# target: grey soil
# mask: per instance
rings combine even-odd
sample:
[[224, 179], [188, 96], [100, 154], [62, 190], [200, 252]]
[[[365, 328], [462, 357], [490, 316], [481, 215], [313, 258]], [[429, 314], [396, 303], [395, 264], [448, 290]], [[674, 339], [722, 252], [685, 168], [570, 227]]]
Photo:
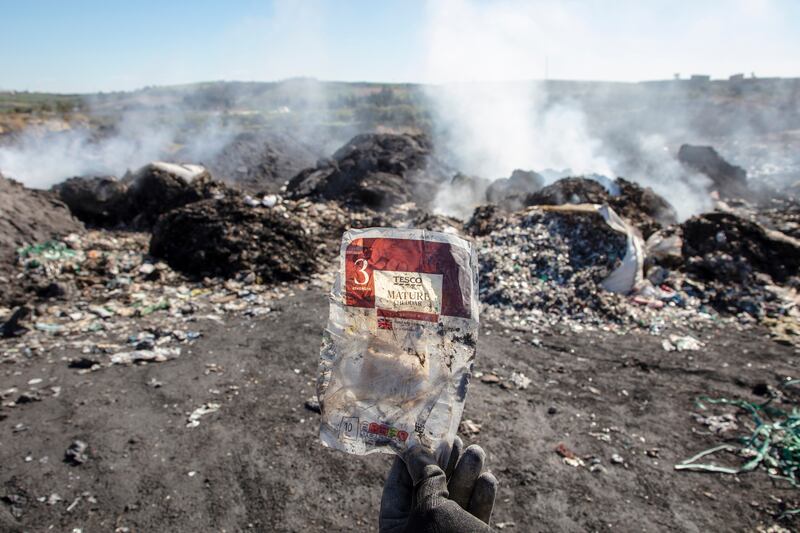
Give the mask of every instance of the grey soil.
[[[131, 367], [116, 366], [82, 374], [64, 359], [81, 356], [74, 348], [0, 367], [0, 390], [39, 388], [43, 400], [0, 410], [0, 510], [0, 531], [113, 531], [118, 527], [137, 531], [375, 531], [382, 485], [392, 458], [382, 455], [356, 457], [322, 448], [318, 440], [318, 416], [303, 406], [313, 393], [321, 331], [327, 318], [327, 299], [319, 289], [300, 292], [276, 304], [274, 311], [262, 319], [231, 318], [226, 325], [198, 321], [203, 336], [174, 361]], [[509, 378], [512, 371], [523, 372], [534, 381], [527, 390], [507, 389], [475, 379], [471, 385], [464, 417], [483, 425], [480, 433], [464, 440], [481, 444], [501, 485], [492, 523], [515, 523], [515, 531], [752, 531], [760, 524], [774, 524], [780, 499], [790, 506], [799, 502], [795, 489], [771, 481], [764, 471], [736, 476], [673, 471], [674, 464], [720, 441], [692, 419], [696, 397], [706, 394], [755, 399], [750, 389], [759, 381], [774, 385], [790, 376], [796, 377], [796, 351], [768, 340], [764, 329], [741, 332], [731, 326], [691, 332], [708, 346], [697, 352], [664, 352], [659, 336], [573, 333], [540, 337], [542, 345], [534, 346], [528, 333], [504, 332], [493, 324], [482, 324], [476, 370]], [[605, 473], [569, 466], [553, 451], [560, 442], [582, 457], [597, 456]], [[63, 462], [64, 452], [76, 438], [89, 443], [89, 461], [76, 467]], [[188, 413], [208, 402], [219, 402], [220, 411], [203, 416], [198, 427], [186, 427]], [[55, 493], [64, 499], [51, 505], [37, 500]], [[588, 434], [601, 432], [608, 427], [609, 443]], [[619, 454], [625, 462], [613, 465], [611, 454]], [[56, 397], [50, 387], [61, 387]]]

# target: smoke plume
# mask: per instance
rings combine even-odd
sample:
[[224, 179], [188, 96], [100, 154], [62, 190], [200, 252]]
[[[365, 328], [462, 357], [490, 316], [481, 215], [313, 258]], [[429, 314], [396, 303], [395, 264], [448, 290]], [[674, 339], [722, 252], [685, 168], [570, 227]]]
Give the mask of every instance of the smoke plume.
[[[430, 87], [426, 92], [433, 110], [435, 142], [440, 156], [465, 173], [485, 179], [487, 184], [495, 179], [509, 176], [514, 169], [537, 170], [556, 169], [545, 174], [552, 179], [569, 175], [624, 176], [651, 188], [671, 200], [682, 219], [710, 207], [712, 202], [704, 190], [707, 179], [684, 169], [675, 159], [665, 139], [655, 135], [645, 135], [630, 122], [611, 127], [596, 120], [592, 123], [583, 107], [583, 101], [602, 100], [602, 93], [578, 99], [549, 88], [555, 84], [545, 81], [521, 81], [527, 79], [541, 79], [547, 75], [548, 50], [569, 44], [570, 36], [579, 34], [586, 24], [561, 5], [510, 1], [486, 3], [463, 0], [448, 0], [429, 4], [427, 76], [443, 82]], [[468, 191], [458, 184], [442, 189], [437, 199], [437, 210], [446, 214], [464, 217], [482, 200], [483, 190]], [[681, 123], [682, 134], [688, 138], [686, 125]], [[453, 195], [460, 195], [462, 202], [452, 202]]]

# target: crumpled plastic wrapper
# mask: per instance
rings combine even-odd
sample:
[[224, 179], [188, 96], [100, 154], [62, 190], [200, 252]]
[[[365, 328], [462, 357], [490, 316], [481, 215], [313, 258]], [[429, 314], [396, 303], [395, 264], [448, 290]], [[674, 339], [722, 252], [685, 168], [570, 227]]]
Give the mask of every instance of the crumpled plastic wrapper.
[[475, 353], [479, 321], [479, 311], [476, 255], [470, 242], [455, 235], [416, 229], [371, 228], [346, 232], [342, 240], [339, 269], [331, 293], [329, 321], [323, 336], [317, 390], [321, 408], [320, 436], [323, 445], [359, 455], [374, 453], [399, 453], [418, 445], [434, 452], [441, 452], [451, 445], [460, 422]]

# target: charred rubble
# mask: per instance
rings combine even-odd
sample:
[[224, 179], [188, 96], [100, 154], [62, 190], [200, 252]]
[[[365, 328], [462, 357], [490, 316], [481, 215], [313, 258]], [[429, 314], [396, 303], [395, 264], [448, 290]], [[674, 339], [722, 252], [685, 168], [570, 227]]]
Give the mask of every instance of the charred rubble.
[[306, 169], [290, 180], [286, 190], [291, 198], [308, 198], [318, 200], [336, 200], [351, 208], [383, 210], [391, 206], [412, 201], [423, 207], [428, 205], [438, 186], [447, 175], [431, 158], [432, 144], [427, 136], [406, 134], [365, 134], [357, 136], [327, 159], [320, 160], [314, 168]]
[[642, 187], [623, 178], [618, 178], [612, 182], [615, 189], [613, 194], [597, 180], [581, 177], [571, 177], [561, 179], [525, 197], [525, 205], [535, 205], [592, 204], [606, 204], [612, 207], [619, 215], [633, 223], [646, 238], [662, 227], [677, 222], [677, 216], [673, 207], [663, 198], [648, 187]]
[[712, 182], [711, 190], [715, 190], [723, 197], [740, 197], [749, 195], [746, 171], [742, 168], [731, 164], [721, 157], [717, 151], [711, 146], [699, 146], [684, 144], [678, 150], [678, 160], [685, 165], [707, 176]]
[[113, 177], [75, 177], [53, 187], [54, 191], [64, 203], [68, 205], [74, 216], [93, 226], [111, 228], [125, 226], [133, 229], [146, 230], [152, 228], [160, 215], [178, 207], [204, 199], [224, 195], [225, 189], [222, 184], [214, 180], [209, 172], [202, 166], [155, 162], [145, 166], [133, 173], [128, 173], [120, 181]]
[[249, 206], [238, 197], [230, 197], [219, 200], [205, 200], [171, 211], [161, 218], [154, 228], [150, 245], [150, 255], [161, 258], [177, 270], [194, 275], [229, 277], [239, 272], [253, 273], [260, 279], [272, 281], [291, 281], [304, 278], [317, 269], [316, 252], [316, 237], [308, 234], [301, 223], [285, 215], [285, 210], [260, 206]]
[[486, 199], [489, 203], [494, 204], [502, 205], [510, 210], [517, 210], [524, 206], [525, 199], [530, 194], [540, 190], [544, 185], [544, 178], [536, 172], [517, 169], [514, 170], [509, 178], [501, 178], [496, 180], [489, 185], [486, 191]]
[[[164, 311], [178, 321], [196, 308], [193, 295], [202, 294], [217, 311], [246, 311], [253, 302], [266, 309], [265, 294], [287, 283], [329, 283], [329, 269], [344, 230], [377, 226], [415, 227], [461, 234], [477, 241], [480, 260], [480, 294], [485, 314], [511, 327], [537, 329], [564, 323], [576, 327], [661, 328], [664, 322], [685, 325], [694, 320], [713, 320], [716, 314], [741, 320], [797, 321], [798, 254], [796, 201], [772, 199], [769, 205], [734, 199], [718, 203], [718, 210], [677, 224], [675, 211], [663, 197], [624, 178], [570, 177], [546, 185], [539, 174], [519, 170], [485, 190], [490, 203], [477, 208], [467, 222], [433, 213], [430, 202], [442, 184], [474, 192], [485, 189], [485, 181], [451, 171], [432, 157], [430, 141], [423, 135], [370, 134], [357, 136], [328, 159], [299, 172], [287, 185], [285, 195], [273, 192], [274, 183], [256, 193], [218, 181], [203, 166], [153, 163], [118, 180], [110, 177], [73, 178], [53, 188], [53, 192], [33, 191], [0, 177], [1, 201], [13, 203], [2, 214], [5, 280], [14, 279], [0, 301], [0, 312], [7, 320], [3, 332], [33, 332], [37, 335], [103, 327], [104, 321], [137, 319]], [[623, 288], [603, 291], [611, 277], [624, 275]], [[87, 231], [66, 206], [83, 222], [102, 231]], [[52, 315], [44, 320], [40, 307]], [[18, 306], [30, 304], [30, 314]]]
[[699, 283], [708, 302], [721, 312], [733, 313], [744, 312], [756, 317], [783, 315], [790, 303], [781, 298], [788, 291], [800, 289], [800, 241], [791, 237], [730, 213], [716, 212], [693, 217], [681, 225], [683, 239], [682, 252], [685, 259], [683, 270]]
[[128, 210], [127, 185], [113, 176], [97, 176], [95, 177], [74, 177], [54, 186], [52, 190], [67, 205], [74, 216], [84, 222], [93, 226], [104, 227], [112, 227], [122, 224], [127, 216]]
[[[283, 184], [305, 169], [313, 166], [321, 155], [288, 134], [253, 132], [246, 132], [236, 135], [209, 159], [200, 161], [214, 177], [226, 183], [233, 184], [251, 193], [278, 193]], [[192, 154], [179, 152], [175, 157], [179, 160], [192, 160]]]
[[16, 258], [18, 249], [31, 243], [43, 242], [75, 232], [83, 231], [83, 224], [74, 218], [65, 204], [53, 192], [32, 190], [13, 180], [0, 176], [0, 302], [6, 301], [23, 302], [26, 298], [24, 288], [16, 280]]
[[604, 319], [620, 321], [623, 299], [617, 295], [598, 290], [600, 285], [620, 264], [627, 252], [627, 237], [609, 226], [598, 213], [585, 210], [563, 211], [532, 207], [501, 217], [487, 217], [491, 208], [479, 209], [467, 226], [478, 230], [480, 268], [479, 283], [481, 300], [493, 307], [489, 314], [500, 320], [506, 318], [516, 326], [539, 326], [559, 321], [562, 316], [574, 317], [581, 321], [598, 322]]

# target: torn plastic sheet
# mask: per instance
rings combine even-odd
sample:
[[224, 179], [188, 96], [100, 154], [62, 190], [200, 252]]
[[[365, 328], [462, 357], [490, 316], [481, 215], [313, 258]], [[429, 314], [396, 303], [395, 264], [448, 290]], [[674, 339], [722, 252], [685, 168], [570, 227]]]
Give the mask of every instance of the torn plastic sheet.
[[476, 347], [479, 311], [477, 277], [477, 260], [471, 243], [455, 235], [416, 229], [372, 228], [345, 232], [342, 240], [339, 269], [331, 294], [329, 322], [323, 335], [317, 388], [321, 409], [320, 437], [323, 445], [359, 455], [379, 452], [396, 453], [417, 445], [436, 452], [446, 450], [453, 441], [461, 418]]
[[573, 212], [596, 213], [600, 215], [611, 228], [618, 232], [625, 234], [627, 239], [626, 252], [619, 266], [606, 277], [601, 283], [602, 288], [611, 292], [627, 294], [643, 281], [643, 267], [645, 255], [644, 243], [638, 231], [623, 219], [607, 205], [593, 204], [570, 204], [555, 206], [538, 206], [543, 210], [557, 212]]

